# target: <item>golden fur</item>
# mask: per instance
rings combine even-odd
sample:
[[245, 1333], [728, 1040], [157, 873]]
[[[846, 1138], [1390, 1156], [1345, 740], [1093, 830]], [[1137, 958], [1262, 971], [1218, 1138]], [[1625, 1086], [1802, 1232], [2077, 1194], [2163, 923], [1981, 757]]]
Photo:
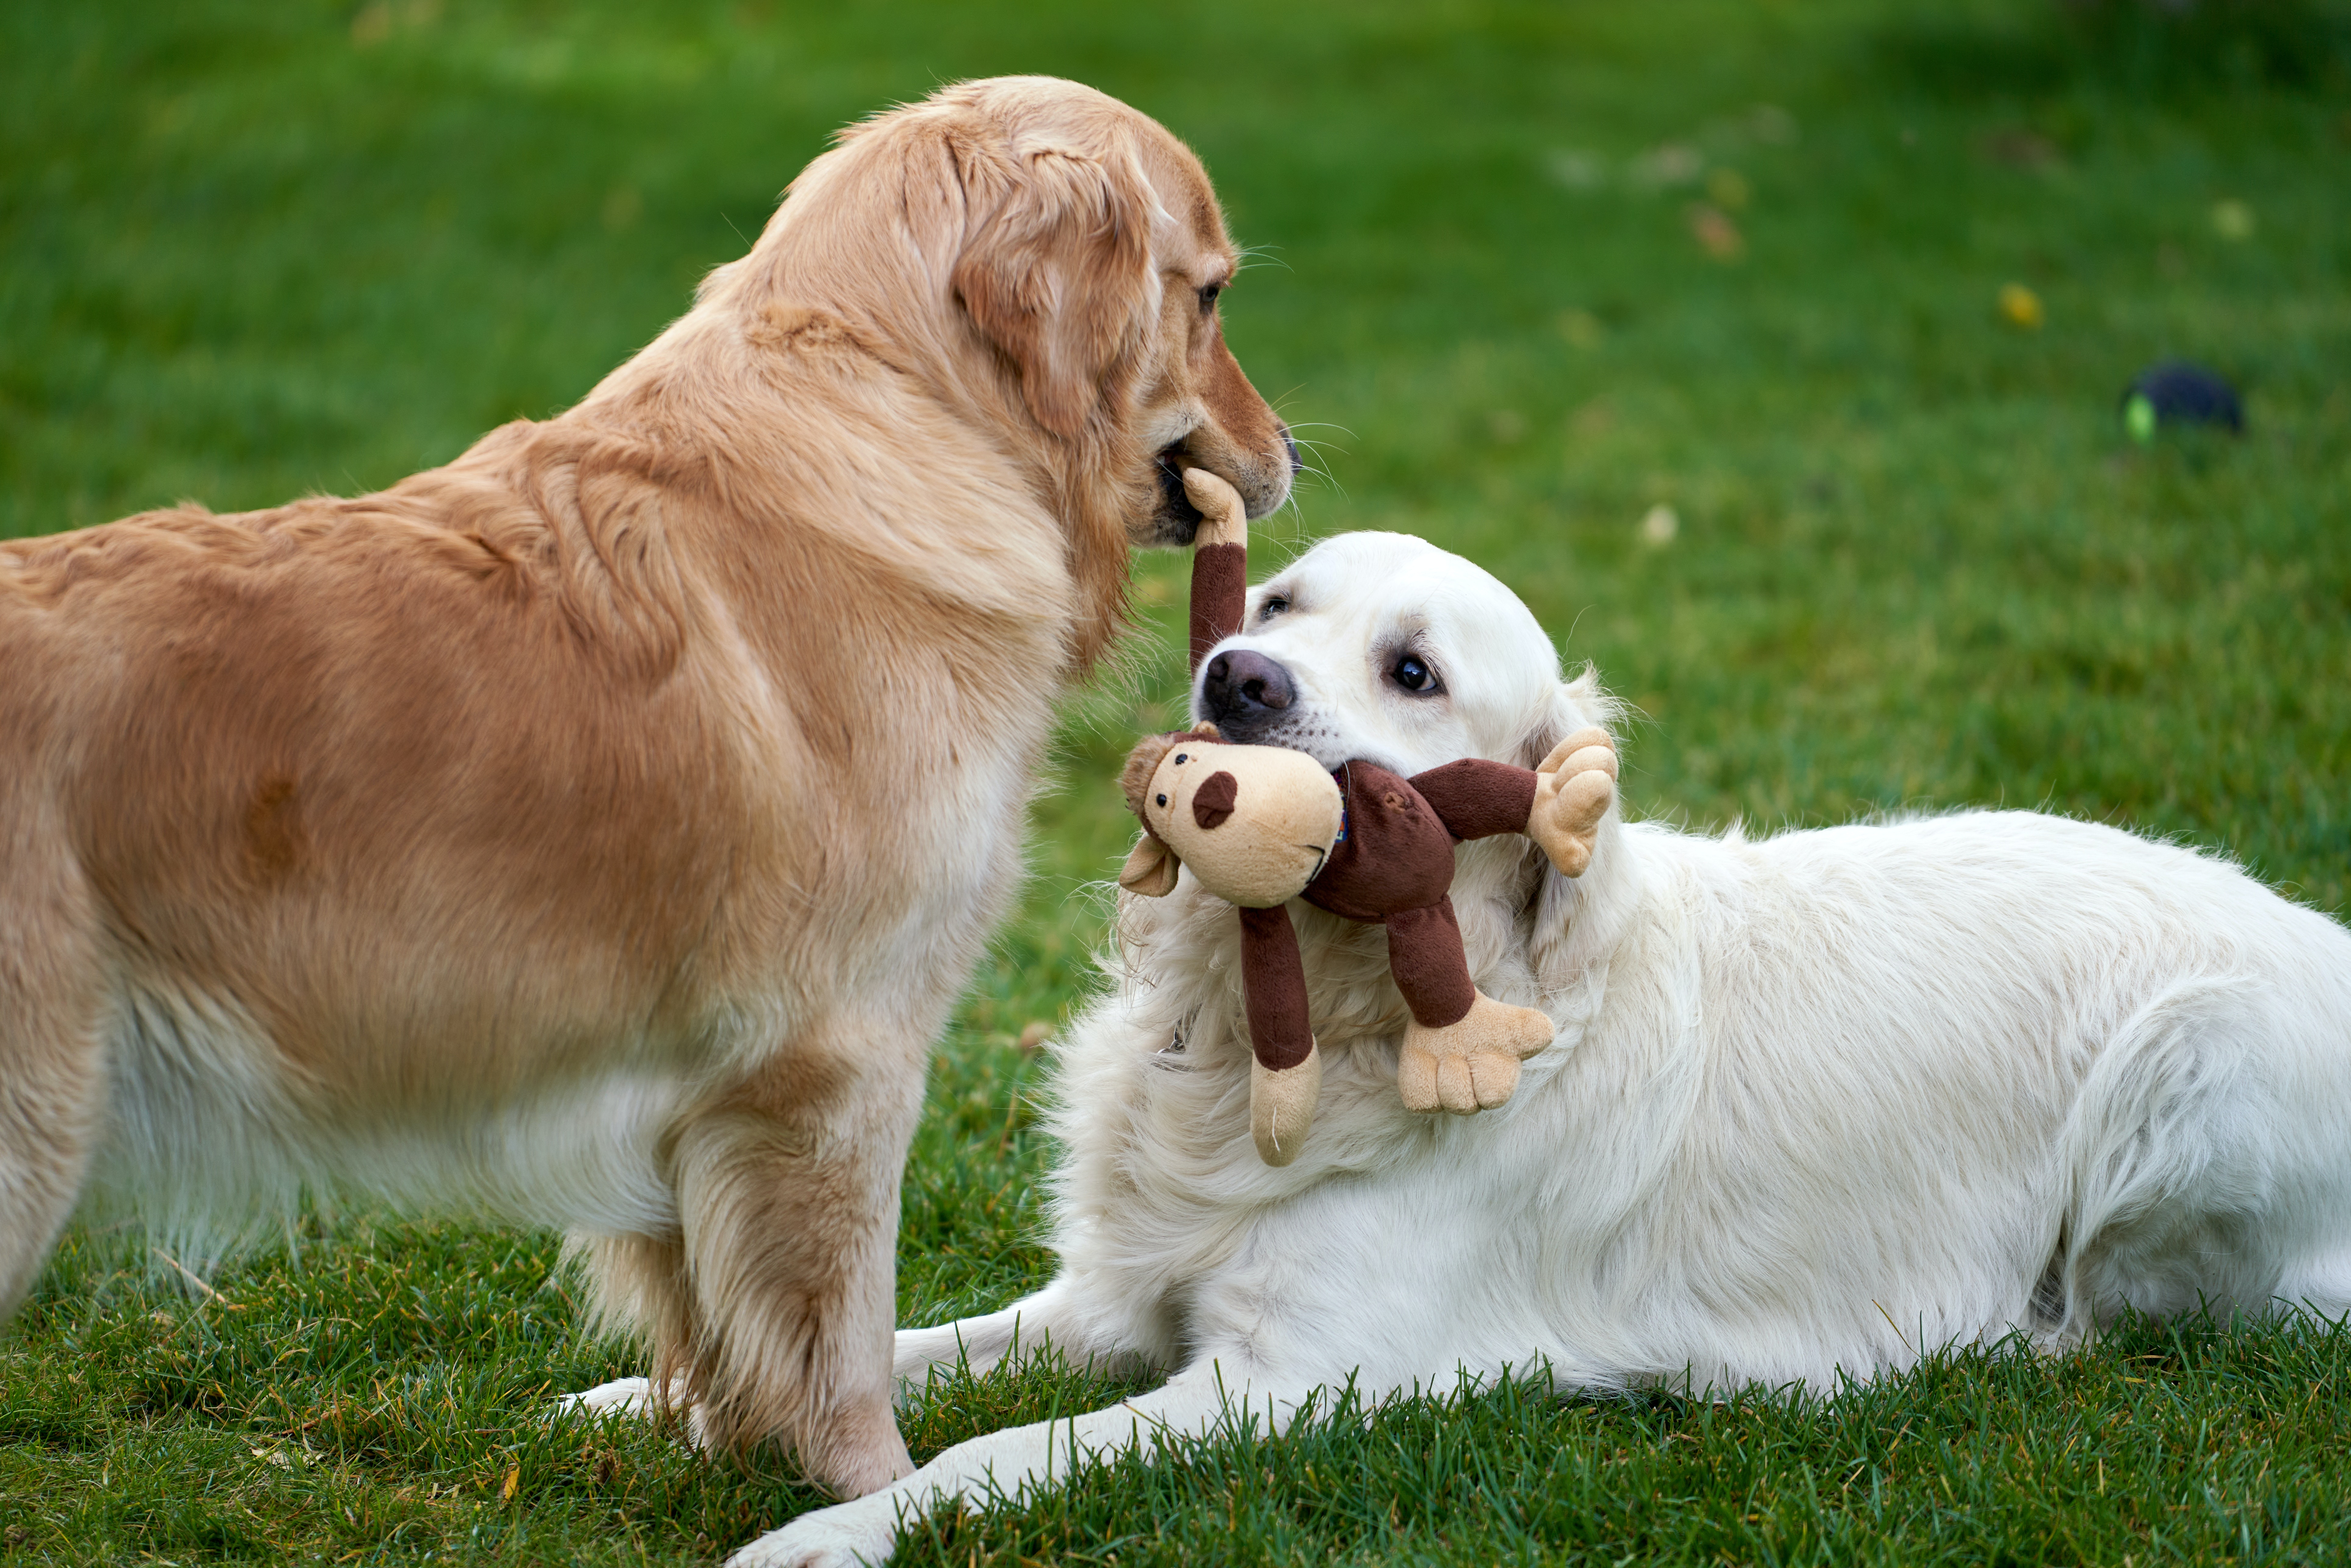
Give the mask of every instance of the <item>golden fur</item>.
[[569, 1227], [611, 1316], [647, 1335], [657, 1370], [717, 1442], [789, 1442], [816, 1479], [854, 1495], [908, 1469], [889, 1410], [893, 1226], [927, 1050], [1017, 879], [1022, 809], [1055, 692], [1116, 633], [1131, 545], [1186, 542], [1198, 516], [1163, 476], [1186, 463], [1222, 474], [1261, 516], [1288, 497], [1287, 434], [1224, 348], [1213, 305], [1237, 258], [1197, 160], [1151, 120], [1092, 90], [1043, 78], [966, 83], [852, 129], [804, 172], [749, 255], [712, 273], [690, 312], [560, 418], [499, 427], [455, 461], [375, 494], [223, 517], [188, 507], [0, 549], [0, 1303], [18, 1300], [87, 1187], [131, 1203], [207, 1254], [276, 1207], [343, 1186]]

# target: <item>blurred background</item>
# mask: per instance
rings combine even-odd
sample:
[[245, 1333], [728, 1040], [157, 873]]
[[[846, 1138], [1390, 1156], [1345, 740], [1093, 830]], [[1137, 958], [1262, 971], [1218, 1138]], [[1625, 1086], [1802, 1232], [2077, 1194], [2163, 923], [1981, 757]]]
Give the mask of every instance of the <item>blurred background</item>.
[[[593, 5], [539, 0], [182, 1], [6, 7], [0, 43], [0, 534], [49, 533], [189, 497], [225, 510], [379, 486], [455, 454], [493, 423], [562, 409], [684, 308], [699, 275], [745, 248], [789, 180], [840, 125], [962, 76], [1040, 70], [1084, 79], [1157, 116], [1203, 153], [1254, 261], [1226, 303], [1228, 336], [1254, 380], [1311, 443], [1317, 472], [1258, 543], [1259, 571], [1321, 534], [1374, 527], [1419, 532], [1489, 567], [1641, 713], [1627, 750], [1630, 807], [1695, 825], [1816, 823], [1903, 806], [2043, 805], [2225, 849], [2297, 896], [2341, 913], [2351, 849], [2351, 20], [2314, 0], [1510, 4]], [[1063, 726], [1028, 910], [967, 1015], [983, 1036], [1061, 1016], [1102, 917], [1078, 888], [1108, 873], [1125, 835], [1109, 776], [1134, 727], [1172, 716], [1182, 561], [1145, 559], [1136, 586], [1148, 631]], [[2247, 431], [2126, 434], [2119, 400], [2135, 372], [2171, 355], [2210, 364], [2243, 392]]]

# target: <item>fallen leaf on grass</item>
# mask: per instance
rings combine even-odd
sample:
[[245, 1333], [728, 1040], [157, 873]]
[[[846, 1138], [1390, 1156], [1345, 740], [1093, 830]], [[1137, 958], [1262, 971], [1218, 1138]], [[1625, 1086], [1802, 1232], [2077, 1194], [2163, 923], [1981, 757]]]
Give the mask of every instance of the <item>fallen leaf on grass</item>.
[[1705, 156], [1696, 148], [1683, 143], [1666, 143], [1636, 156], [1628, 168], [1628, 176], [1635, 186], [1656, 189], [1688, 183], [1697, 180], [1705, 169]]
[[1597, 346], [1604, 335], [1604, 328], [1599, 318], [1591, 311], [1580, 308], [1572, 308], [1562, 313], [1556, 322], [1562, 336], [1573, 346], [1581, 350], [1588, 350]]
[[1712, 259], [1726, 262], [1735, 260], [1744, 252], [1744, 239], [1735, 222], [1719, 208], [1706, 203], [1692, 203], [1684, 213], [1691, 235]]
[[2011, 127], [1993, 131], [1984, 137], [1979, 144], [1984, 155], [1997, 162], [2017, 167], [2037, 170], [2055, 163], [2061, 155], [2055, 144], [2044, 137], [2028, 129]]

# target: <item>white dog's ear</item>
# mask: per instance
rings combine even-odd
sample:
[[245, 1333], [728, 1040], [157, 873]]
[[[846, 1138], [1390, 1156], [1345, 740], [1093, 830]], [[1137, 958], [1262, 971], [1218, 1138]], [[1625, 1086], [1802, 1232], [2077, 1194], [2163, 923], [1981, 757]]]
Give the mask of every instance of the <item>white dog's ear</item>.
[[1014, 147], [1009, 159], [961, 160], [971, 226], [952, 273], [951, 285], [977, 329], [1019, 368], [1024, 398], [1040, 424], [1063, 437], [1074, 437], [1123, 379], [1113, 374], [1132, 350], [1157, 302], [1158, 280], [1149, 252], [1155, 197], [1132, 150], [1120, 146], [1099, 155], [1060, 146]]
[[1530, 769], [1538, 766], [1562, 738], [1586, 727], [1598, 726], [1614, 736], [1618, 731], [1624, 706], [1601, 686], [1596, 671], [1588, 665], [1572, 680], [1554, 685], [1547, 699], [1530, 718], [1512, 761]]

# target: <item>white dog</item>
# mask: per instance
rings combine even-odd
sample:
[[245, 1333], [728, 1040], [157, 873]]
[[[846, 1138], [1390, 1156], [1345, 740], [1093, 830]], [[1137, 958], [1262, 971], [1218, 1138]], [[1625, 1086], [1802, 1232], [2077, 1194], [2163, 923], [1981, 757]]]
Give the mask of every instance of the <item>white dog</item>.
[[[1074, 1456], [1203, 1435], [1244, 1400], [1280, 1428], [1314, 1391], [1354, 1377], [1369, 1396], [1547, 1363], [1562, 1388], [1810, 1384], [1907, 1365], [1928, 1348], [2016, 1331], [2049, 1349], [2076, 1343], [2123, 1307], [2351, 1310], [2351, 934], [2210, 857], [2104, 827], [2026, 812], [1973, 812], [1782, 834], [1760, 842], [1622, 823], [1612, 809], [1586, 873], [1570, 882], [1518, 839], [1463, 846], [1453, 894], [1478, 984], [1494, 997], [1547, 1009], [1559, 1029], [1507, 1106], [1472, 1119], [1414, 1115], [1397, 1104], [1395, 1063], [1404, 1014], [1377, 932], [1294, 904], [1326, 1071], [1319, 1118], [1295, 1164], [1269, 1167], [1251, 1145], [1234, 914], [1193, 888], [1121, 904], [1117, 987], [1072, 1030], [1061, 1062], [1055, 1281], [1004, 1312], [896, 1336], [901, 1379], [1046, 1346], [1072, 1361], [1166, 1369], [1164, 1386], [1100, 1412], [967, 1441], [881, 1493], [807, 1515], [743, 1551], [738, 1564], [840, 1564], [887, 1556], [897, 1521], [948, 1496], [1030, 1492], [1067, 1476]], [[1410, 538], [1357, 533], [1323, 543], [1252, 594], [1246, 628], [1219, 647], [1258, 654], [1254, 694], [1204, 669], [1195, 704], [1233, 739], [1289, 741], [1330, 764], [1362, 756], [1406, 774], [1470, 754], [1531, 765], [1560, 737], [1614, 715], [1590, 675], [1562, 685], [1550, 642], [1515, 597], [1478, 568]]]

